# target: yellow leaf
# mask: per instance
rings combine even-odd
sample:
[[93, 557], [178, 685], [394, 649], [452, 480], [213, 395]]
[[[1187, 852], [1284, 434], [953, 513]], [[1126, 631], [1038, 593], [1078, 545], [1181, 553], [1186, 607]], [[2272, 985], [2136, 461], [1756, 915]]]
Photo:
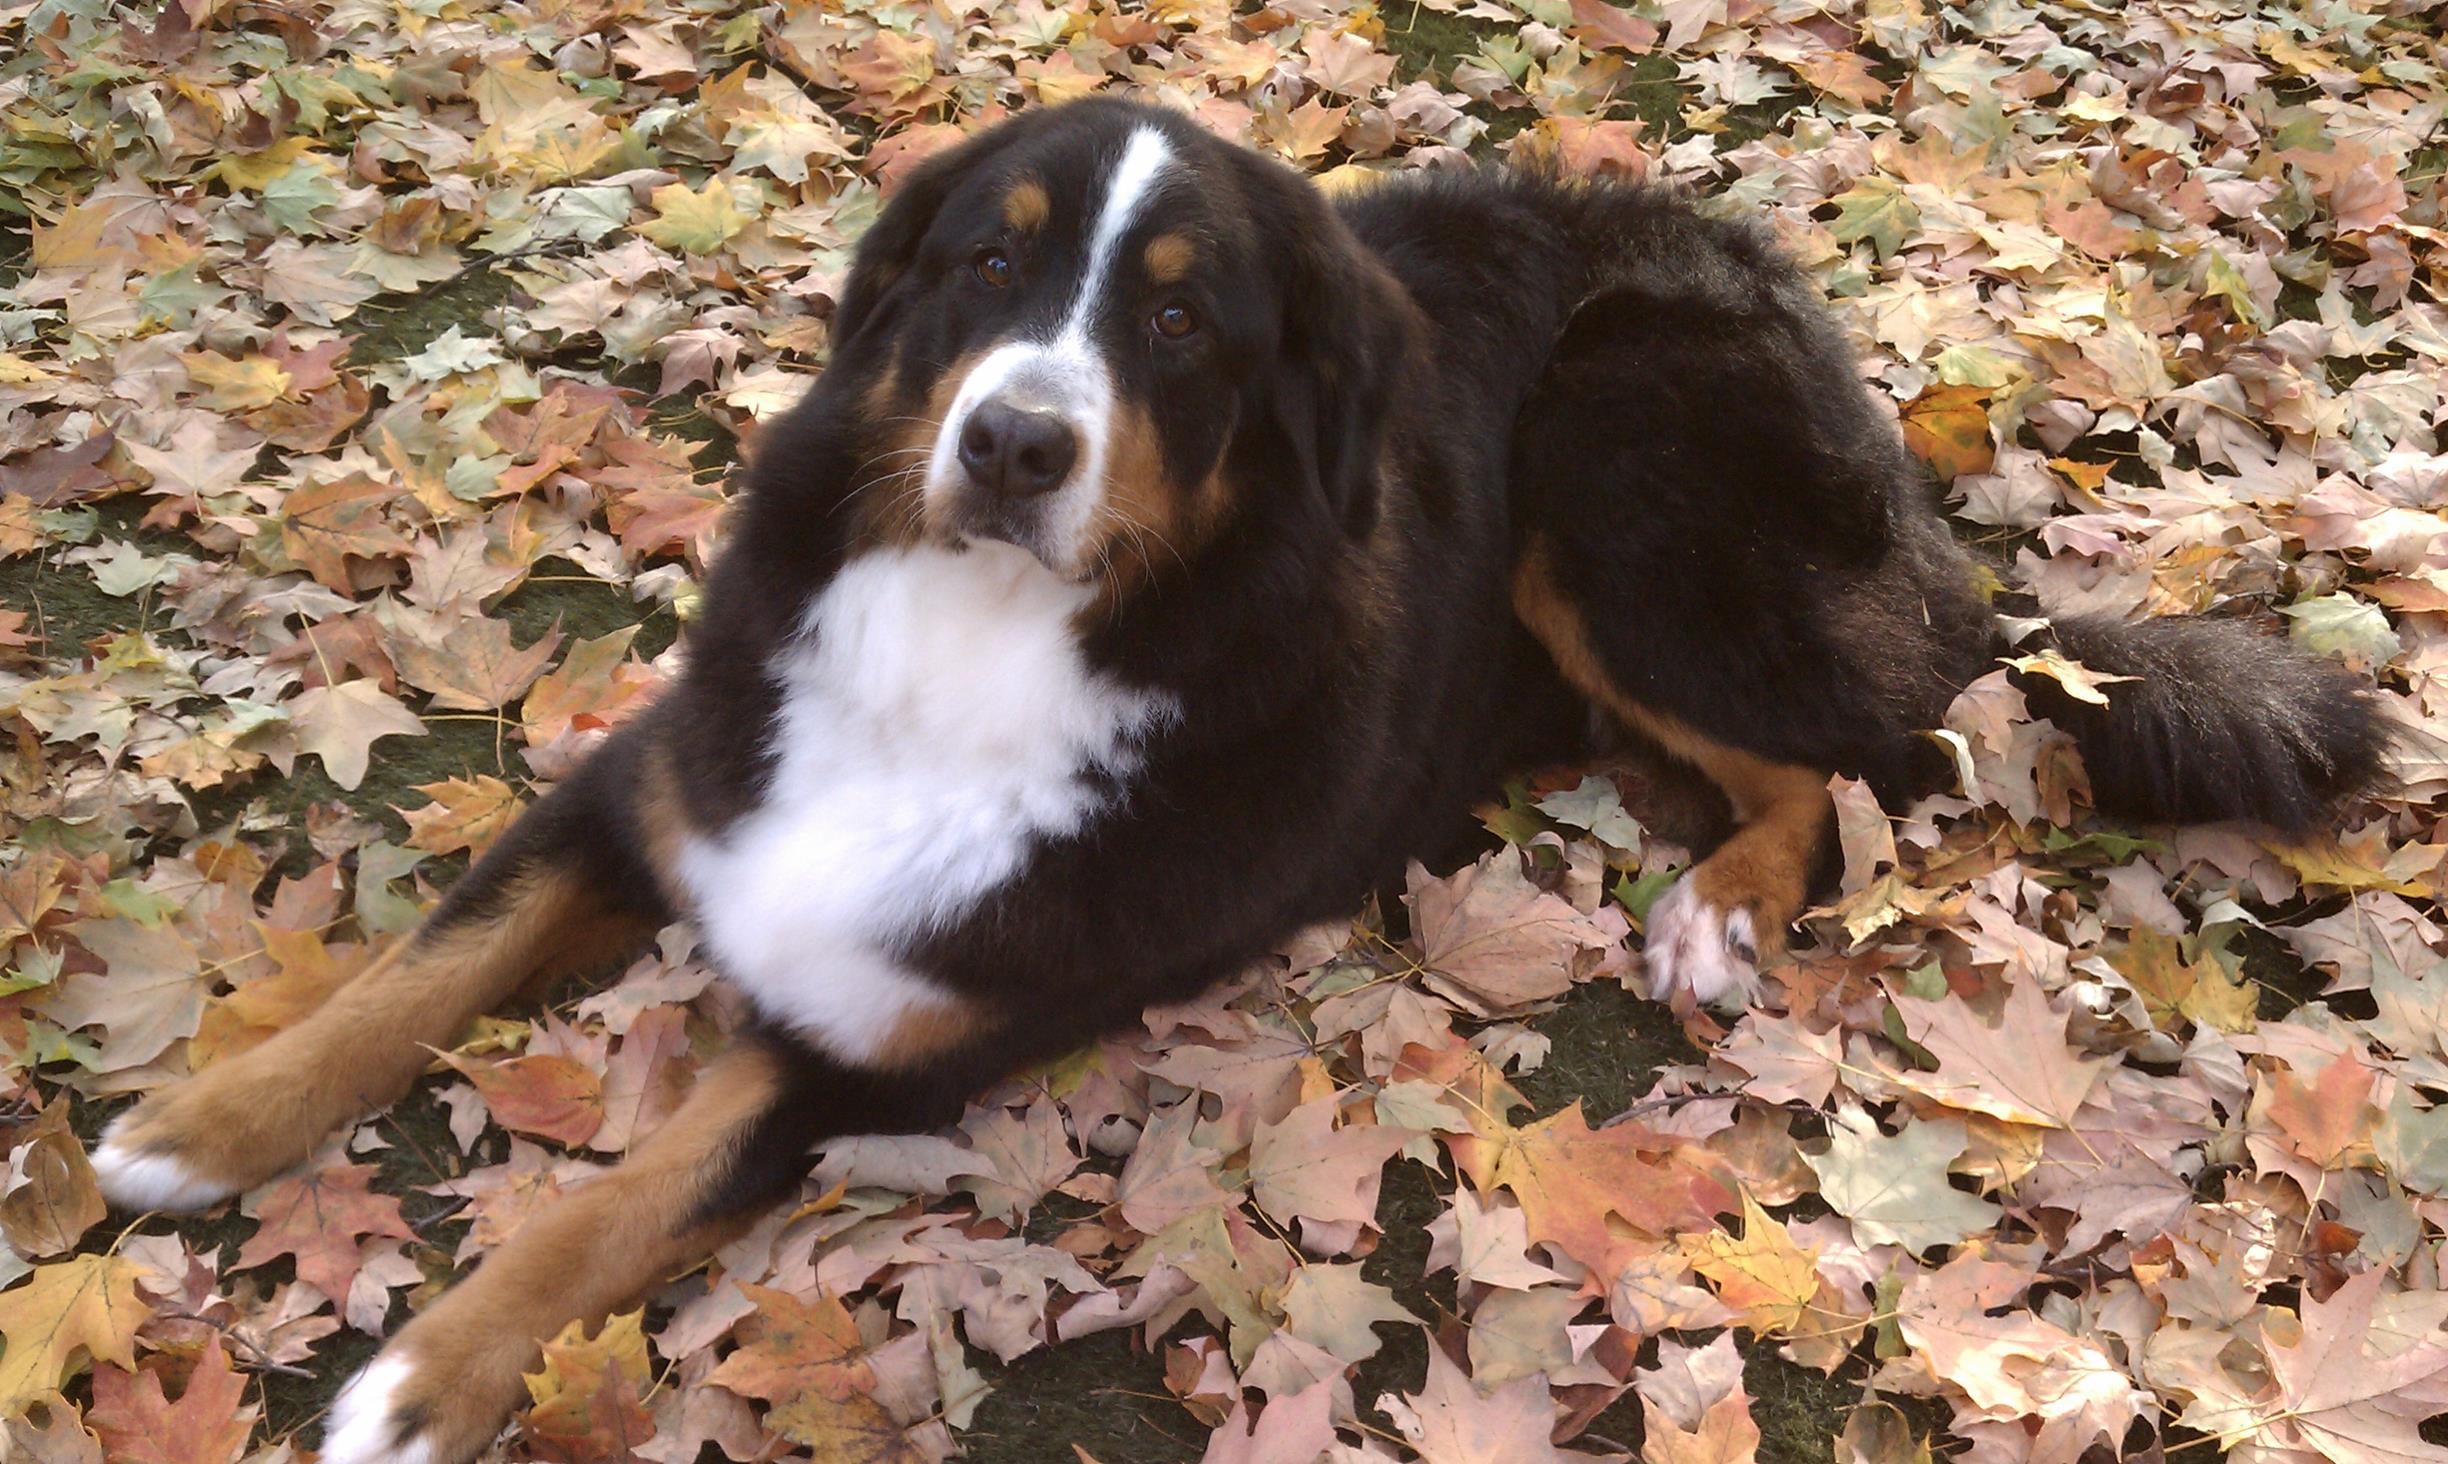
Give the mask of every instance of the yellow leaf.
[[234, 189], [258, 193], [313, 149], [313, 138], [290, 135], [259, 152], [224, 156], [208, 171], [207, 176], [216, 176]]
[[270, 405], [288, 396], [294, 381], [290, 374], [279, 365], [260, 354], [233, 361], [212, 351], [184, 352], [181, 357], [191, 379], [209, 390], [202, 405], [214, 411], [246, 411]]
[[134, 1333], [151, 1313], [136, 1291], [137, 1263], [116, 1256], [87, 1254], [35, 1269], [23, 1283], [0, 1295], [0, 1339], [6, 1343], [0, 1356], [0, 1417], [17, 1417], [33, 1400], [56, 1391], [79, 1366], [79, 1356], [127, 1367], [134, 1365]]
[[1815, 1268], [1816, 1248], [1806, 1251], [1795, 1243], [1786, 1227], [1765, 1212], [1747, 1190], [1742, 1193], [1743, 1234], [1738, 1238], [1718, 1230], [1679, 1238], [1692, 1269], [1716, 1284], [1721, 1300], [1741, 1313], [1738, 1323], [1756, 1332], [1789, 1332], [1802, 1329], [1822, 1282]]
[[662, 245], [692, 254], [707, 254], [717, 250], [747, 227], [751, 217], [740, 209], [729, 185], [720, 178], [709, 179], [703, 189], [694, 191], [681, 182], [657, 188], [651, 197], [658, 216], [637, 226], [638, 231]]
[[2375, 889], [2410, 896], [2428, 896], [2436, 892], [2435, 878], [2443, 851], [2438, 845], [2411, 844], [2391, 850], [2383, 827], [2376, 825], [2366, 832], [2319, 844], [2285, 845], [2270, 843], [2263, 845], [2308, 885], [2352, 891]]

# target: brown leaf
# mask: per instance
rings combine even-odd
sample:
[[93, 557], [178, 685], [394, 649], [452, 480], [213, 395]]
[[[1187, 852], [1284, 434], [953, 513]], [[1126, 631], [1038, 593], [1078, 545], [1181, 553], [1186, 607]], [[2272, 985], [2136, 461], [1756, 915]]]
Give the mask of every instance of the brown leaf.
[[113, 1464], [229, 1464], [244, 1452], [258, 1410], [240, 1407], [246, 1383], [233, 1368], [217, 1334], [210, 1334], [175, 1404], [167, 1401], [159, 1366], [132, 1373], [109, 1365], [97, 1369], [93, 1381], [94, 1403], [86, 1419], [105, 1444]]
[[746, 1325], [745, 1340], [707, 1379], [711, 1384], [772, 1403], [767, 1426], [814, 1451], [817, 1458], [855, 1464], [900, 1464], [918, 1457], [872, 1395], [877, 1380], [854, 1322], [838, 1300], [821, 1293], [810, 1301], [761, 1286], [743, 1285], [741, 1289], [758, 1308], [754, 1322]]
[[310, 483], [290, 492], [282, 503], [281, 543], [288, 556], [324, 585], [343, 594], [352, 594], [355, 587], [348, 568], [348, 559], [398, 557], [408, 552], [411, 543], [385, 520], [385, 509], [400, 491], [358, 472], [327, 481]]
[[337, 1303], [345, 1300], [360, 1263], [360, 1241], [369, 1237], [410, 1238], [413, 1232], [402, 1217], [398, 1199], [368, 1190], [376, 1172], [374, 1166], [344, 1162], [324, 1169], [285, 1177], [248, 1196], [241, 1208], [260, 1222], [240, 1251], [237, 1264], [240, 1268], [262, 1265], [285, 1255], [294, 1257], [298, 1278]]
[[19, 1254], [40, 1257], [68, 1251], [88, 1229], [102, 1219], [107, 1210], [81, 1142], [68, 1128], [69, 1102], [62, 1096], [15, 1132], [4, 1175], [0, 1173], [0, 1232]]

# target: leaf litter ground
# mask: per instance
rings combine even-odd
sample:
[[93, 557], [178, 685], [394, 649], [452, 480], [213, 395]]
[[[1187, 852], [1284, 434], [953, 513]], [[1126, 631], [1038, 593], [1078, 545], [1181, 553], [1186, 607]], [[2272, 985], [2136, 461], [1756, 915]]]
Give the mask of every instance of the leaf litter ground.
[[[1642, 0], [916, 5], [547, 0], [525, 5], [18, 0], [0, 4], [0, 1028], [10, 1081], [0, 1228], [0, 1405], [10, 1452], [41, 1461], [290, 1459], [341, 1376], [546, 1195], [623, 1152], [739, 1017], [676, 931], [636, 966], [480, 1024], [416, 1094], [284, 1180], [197, 1219], [104, 1217], [78, 1147], [130, 1096], [264, 1038], [403, 930], [491, 836], [665, 678], [721, 530], [733, 453], [816, 372], [847, 251], [900, 170], [1000, 111], [1109, 89], [1155, 96], [1346, 188], [1389, 170], [1518, 155], [1580, 174], [1656, 175], [1769, 219], [1830, 292], [1965, 534], [2052, 603], [2128, 613], [2234, 612], [2370, 669], [2408, 725], [2436, 732], [2448, 614], [2448, 313], [2440, 15], [2420, 3]], [[836, 1149], [792, 1208], [599, 1333], [556, 1341], [504, 1459], [756, 1459], [850, 1437], [873, 1459], [1303, 1460], [2066, 1460], [2236, 1451], [2264, 1461], [2447, 1459], [2448, 1045], [2436, 740], [2409, 742], [2402, 790], [2330, 847], [2100, 825], [2064, 743], [1992, 677], [1948, 717], [1959, 787], [1892, 820], [1841, 787], [1848, 875], [1800, 954], [1728, 1028], [1637, 998], [1637, 925], [1710, 817], [1655, 767], [1562, 770], [1510, 791], [1475, 868], [1429, 871], [1209, 998], [996, 1091], [946, 1135]]]

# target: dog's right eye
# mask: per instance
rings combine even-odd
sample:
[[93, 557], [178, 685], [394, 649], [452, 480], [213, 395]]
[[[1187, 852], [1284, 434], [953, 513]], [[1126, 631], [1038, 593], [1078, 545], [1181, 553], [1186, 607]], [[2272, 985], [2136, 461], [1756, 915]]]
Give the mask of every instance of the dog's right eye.
[[977, 278], [991, 288], [1002, 289], [1011, 282], [1012, 267], [1008, 258], [1000, 249], [988, 248], [980, 251], [974, 258], [972, 268]]

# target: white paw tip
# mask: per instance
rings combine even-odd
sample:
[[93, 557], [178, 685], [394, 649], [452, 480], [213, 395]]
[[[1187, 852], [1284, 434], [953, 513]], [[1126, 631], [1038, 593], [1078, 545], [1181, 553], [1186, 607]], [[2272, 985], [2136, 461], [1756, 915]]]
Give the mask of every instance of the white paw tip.
[[319, 1456], [322, 1464], [435, 1464], [431, 1442], [417, 1438], [399, 1439], [394, 1411], [396, 1395], [412, 1371], [408, 1359], [386, 1353], [379, 1355], [353, 1378], [336, 1398], [326, 1424]]
[[1669, 1000], [1678, 992], [1689, 992], [1699, 1005], [1721, 1010], [1736, 1009], [1748, 1004], [1757, 989], [1757, 935], [1749, 909], [1725, 912], [1701, 899], [1688, 877], [1670, 888], [1651, 909], [1647, 924], [1644, 956], [1654, 999]]
[[198, 1176], [176, 1156], [137, 1149], [121, 1136], [124, 1119], [113, 1123], [90, 1156], [104, 1198], [121, 1209], [147, 1211], [191, 1211], [203, 1209], [235, 1193], [233, 1187]]

